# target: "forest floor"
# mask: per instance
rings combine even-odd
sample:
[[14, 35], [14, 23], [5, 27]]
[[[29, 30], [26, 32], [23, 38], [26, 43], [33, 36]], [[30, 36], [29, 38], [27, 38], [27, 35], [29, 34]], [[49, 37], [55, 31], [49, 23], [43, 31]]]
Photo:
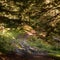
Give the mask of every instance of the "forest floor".
[[18, 55], [14, 53], [12, 54], [4, 54], [0, 53], [0, 60], [54, 60], [56, 59], [46, 56], [35, 56], [31, 55], [27, 56], [22, 55]]
[[[26, 55], [20, 55], [22, 54], [18, 55], [16, 53], [8, 54], [0, 53], [0, 60], [60, 60], [60, 58], [48, 56], [44, 55], [45, 56], [40, 55], [38, 56], [36, 55], [37, 56], [33, 55], [28, 55], [24, 54]], [[41, 47], [49, 51], [50, 51], [50, 46], [50, 45], [44, 42], [42, 41], [44, 40], [39, 40], [35, 39], [35, 36], [34, 39], [31, 39], [35, 41], [30, 42], [32, 41], [28, 42], [32, 44], [29, 45], [35, 46], [39, 46], [37, 47], [41, 46], [43, 46]], [[17, 37], [15, 36], [18, 35], [20, 36], [16, 38], [19, 38], [17, 40], [21, 39], [20, 35], [21, 37], [21, 35], [18, 34], [20, 32], [16, 31], [7, 31], [9, 32], [5, 32], [5, 34], [3, 36], [5, 37], [9, 36], [6, 40], [6, 37], [4, 43], [5, 41], [9, 41], [10, 42], [10, 40], [12, 41], [12, 39], [11, 39], [9, 40], [9, 38], [13, 38], [16, 39], [13, 37]], [[26, 39], [26, 36], [24, 34], [23, 32], [23, 34], [25, 37]], [[8, 46], [7, 44], [7, 47], [10, 47], [10, 45]], [[6, 43], [4, 46], [5, 48]], [[51, 50], [53, 53], [54, 51]], [[8, 36], [6, 36], [6, 35], [7, 35]], [[25, 40], [25, 39], [24, 38], [24, 40]], [[28, 39], [28, 41], [29, 41], [29, 40]], [[41, 43], [41, 44], [40, 45], [40, 43]], [[3, 47], [3, 44], [2, 45]], [[40, 49], [41, 49], [41, 48], [40, 47]], [[59, 53], [59, 52], [58, 51], [58, 53]], [[55, 55], [55, 54], [54, 53], [54, 55]]]
[[19, 55], [15, 53], [10, 54], [6, 54], [0, 53], [0, 60], [60, 60], [60, 58], [55, 58], [50, 56], [46, 56], [38, 55], [40, 56], [28, 55], [29, 56], [21, 55], [19, 53]]

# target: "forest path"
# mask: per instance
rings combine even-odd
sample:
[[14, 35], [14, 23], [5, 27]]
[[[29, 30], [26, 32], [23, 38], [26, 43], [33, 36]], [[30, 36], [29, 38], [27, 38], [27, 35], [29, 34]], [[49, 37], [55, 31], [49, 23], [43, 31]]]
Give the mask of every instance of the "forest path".
[[0, 60], [56, 60], [54, 58], [46, 56], [35, 56], [31, 55], [27, 56], [18, 55], [14, 53], [10, 54], [6, 54], [8, 55], [2, 54], [0, 54]]

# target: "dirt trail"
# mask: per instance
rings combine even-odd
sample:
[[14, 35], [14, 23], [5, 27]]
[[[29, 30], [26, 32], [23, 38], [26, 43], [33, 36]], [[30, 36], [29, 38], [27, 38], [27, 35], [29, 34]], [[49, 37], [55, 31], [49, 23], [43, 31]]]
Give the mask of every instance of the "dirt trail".
[[7, 54], [9, 55], [1, 54], [0, 56], [0, 60], [56, 60], [52, 58], [47, 56], [39, 56], [27, 55], [29, 56], [23, 55], [18, 55], [14, 53], [12, 54]]

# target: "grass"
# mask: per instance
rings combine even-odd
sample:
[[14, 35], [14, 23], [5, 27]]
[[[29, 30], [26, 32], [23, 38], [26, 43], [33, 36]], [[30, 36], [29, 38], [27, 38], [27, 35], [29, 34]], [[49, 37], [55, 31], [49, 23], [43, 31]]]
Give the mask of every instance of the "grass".
[[[1, 30], [0, 33], [0, 51], [4, 52], [4, 53], [9, 51], [13, 51], [15, 48], [15, 47], [12, 42], [14, 42], [14, 40], [17, 41], [16, 38], [18, 34], [22, 34], [22, 30], [20, 31], [16, 29], [14, 30], [7, 30], [7, 28], [4, 32], [4, 34]], [[23, 33], [24, 33], [24, 32], [23, 31]]]
[[56, 48], [54, 45], [52, 45], [45, 41], [41, 39], [38, 39], [35, 37], [27, 41], [28, 43], [29, 44], [34, 47], [36, 47], [40, 50], [45, 51], [47, 51], [49, 55], [54, 55], [52, 56], [60, 57], [60, 47], [57, 46]]
[[[25, 32], [21, 30], [16, 30], [18, 29], [14, 30], [8, 30], [4, 32], [4, 33], [3, 35], [1, 31], [0, 34], [0, 51], [4, 51], [3, 52], [14, 50], [14, 46], [11, 45], [11, 42], [16, 38], [18, 34], [22, 34], [22, 36]], [[50, 54], [48, 55], [52, 55], [55, 56], [60, 57], [60, 48], [58, 47], [54, 47], [56, 46], [52, 45], [45, 41], [41, 39], [39, 39], [35, 36], [36, 37], [33, 36], [31, 37], [27, 40], [27, 41], [29, 45], [33, 47], [37, 47], [37, 49], [41, 50], [46, 51]], [[1, 34], [2, 34], [2, 35], [1, 36]], [[17, 41], [17, 40], [16, 39], [16, 41]], [[52, 41], [52, 43], [53, 43], [53, 42]]]

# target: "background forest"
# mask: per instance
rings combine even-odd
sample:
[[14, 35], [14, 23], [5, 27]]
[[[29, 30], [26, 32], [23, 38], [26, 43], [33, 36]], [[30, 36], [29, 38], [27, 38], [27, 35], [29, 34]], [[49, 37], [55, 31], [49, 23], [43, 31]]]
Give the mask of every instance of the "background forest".
[[[0, 0], [0, 51], [5, 52], [11, 51], [15, 51], [17, 49], [25, 49], [26, 48], [27, 49], [25, 45], [29, 45], [29, 46], [33, 47], [34, 50], [40, 51], [46, 53], [48, 53], [50, 55], [59, 56], [60, 58], [60, 0]], [[22, 46], [21, 48], [20, 41], [22, 45], [25, 44], [24, 47], [24, 48]], [[30, 51], [30, 52], [28, 51], [29, 53], [33, 53]]]

